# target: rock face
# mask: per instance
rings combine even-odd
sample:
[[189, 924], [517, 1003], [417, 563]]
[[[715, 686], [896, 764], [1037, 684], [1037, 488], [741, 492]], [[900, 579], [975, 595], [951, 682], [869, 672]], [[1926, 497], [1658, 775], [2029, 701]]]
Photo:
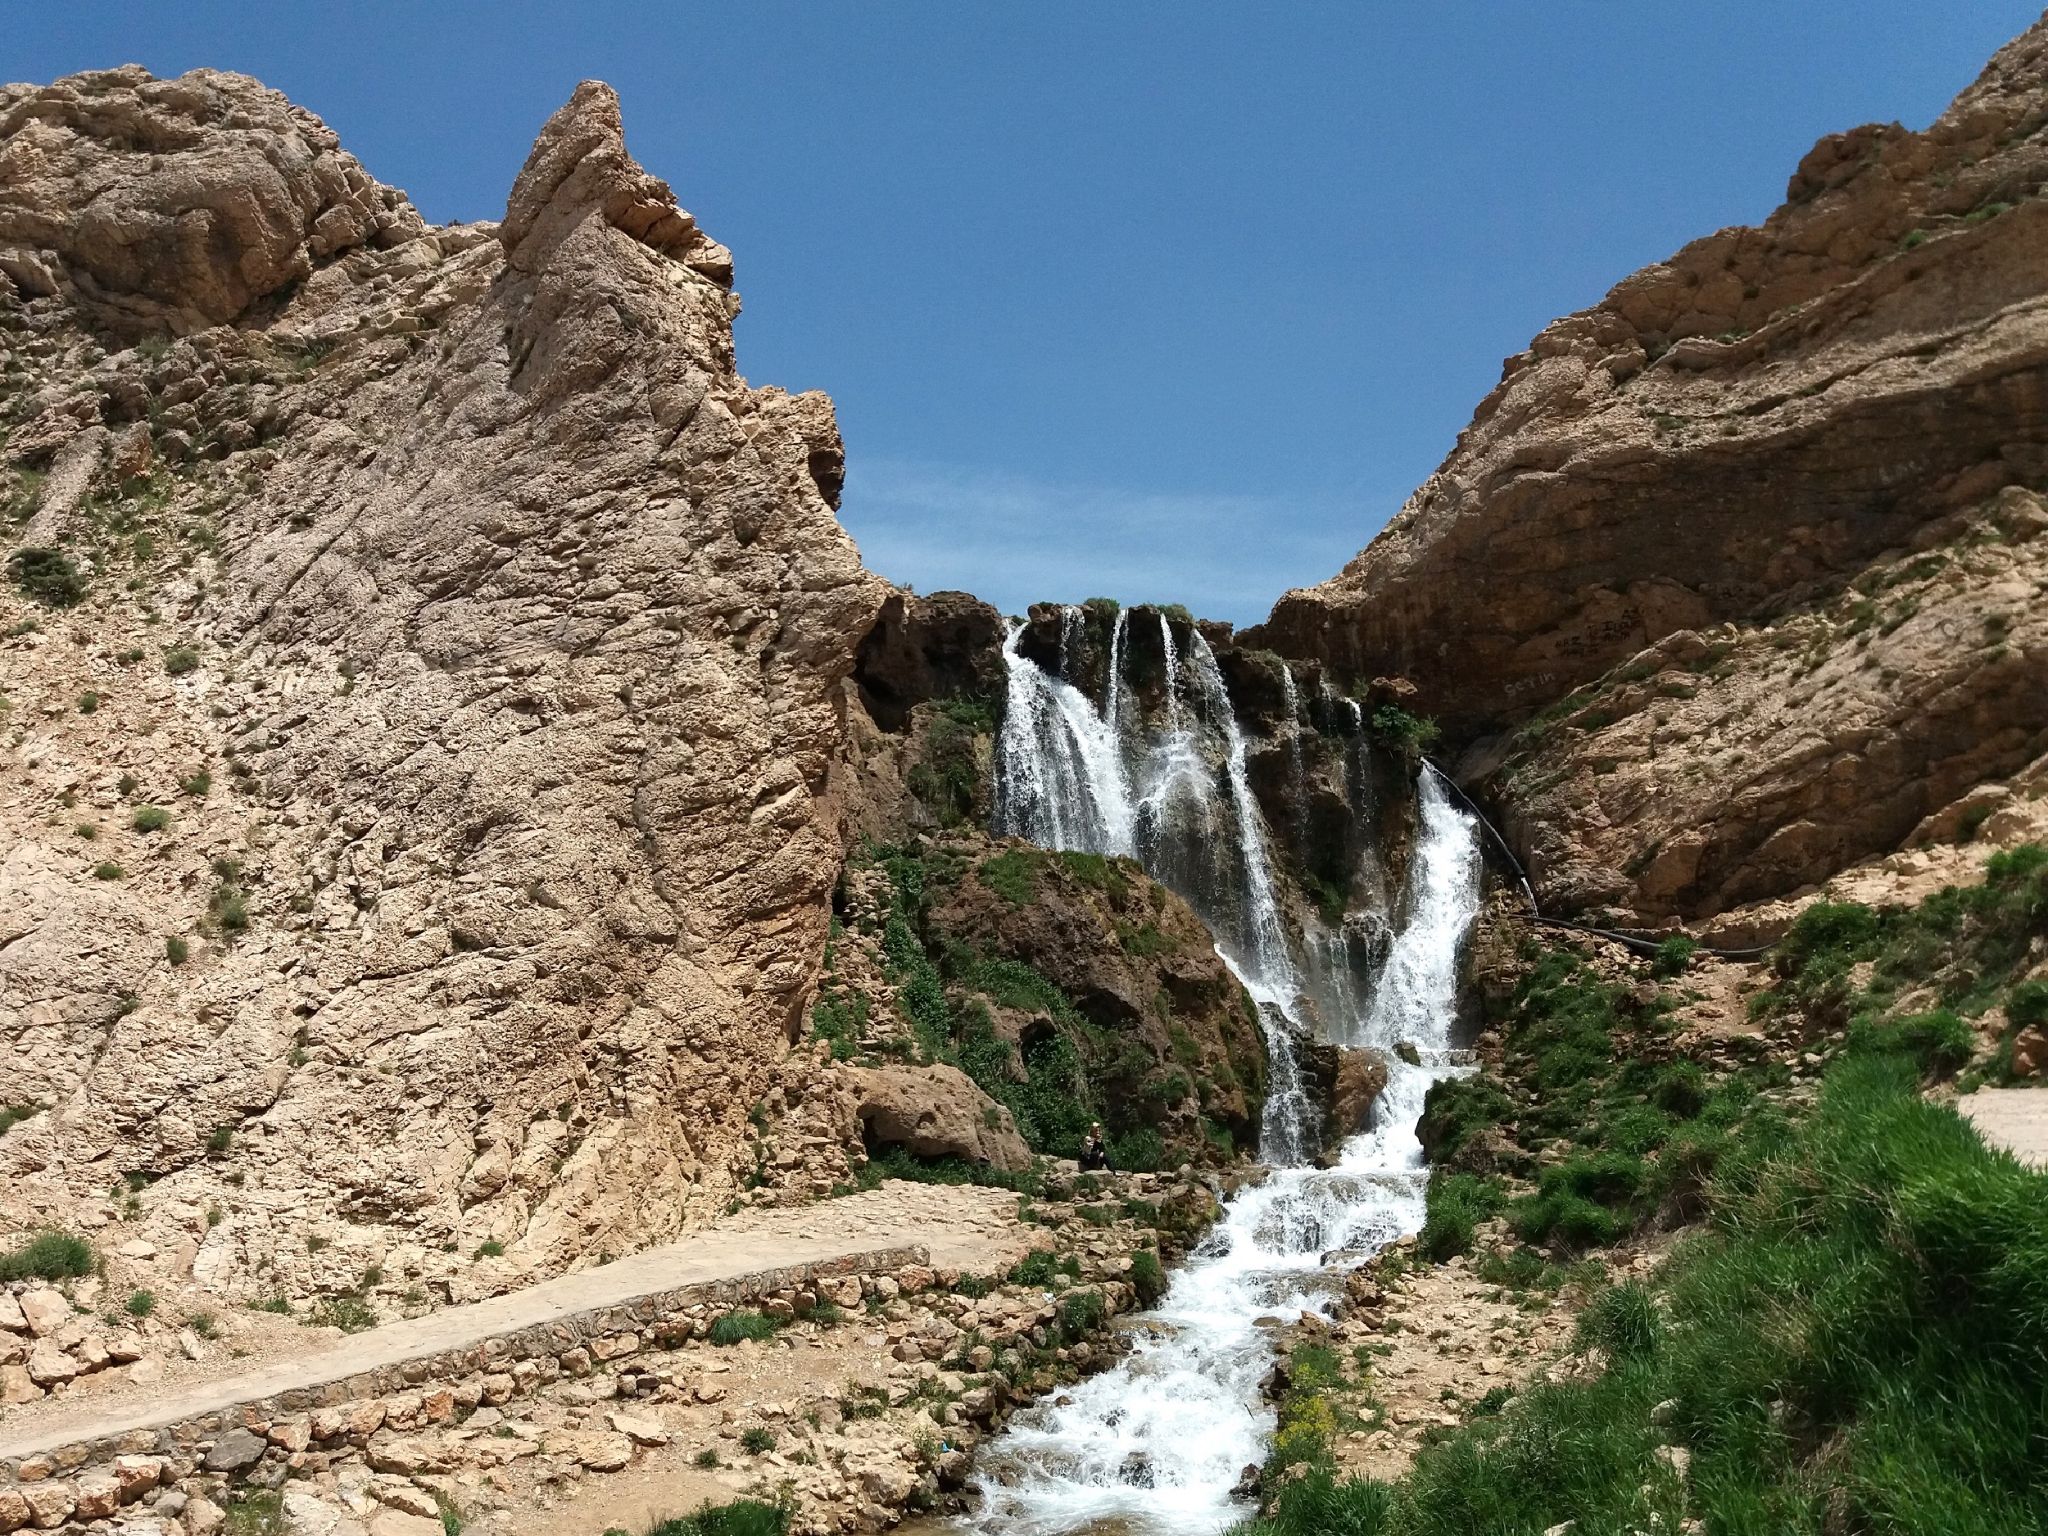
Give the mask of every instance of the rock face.
[[500, 225], [428, 230], [399, 193], [371, 182], [315, 119], [245, 78], [205, 72], [168, 82], [128, 69], [0, 91], [0, 410], [11, 424], [4, 492], [32, 510], [42, 469], [80, 432], [106, 430], [93, 496], [46, 536], [79, 574], [83, 608], [10, 582], [0, 604], [19, 765], [0, 792], [0, 1038], [13, 1065], [5, 1099], [53, 1106], [0, 1139], [0, 1227], [79, 1220], [125, 1171], [150, 1186], [125, 1217], [228, 1294], [339, 1283], [364, 1266], [462, 1290], [472, 1248], [502, 1243], [513, 1265], [552, 1267], [655, 1240], [723, 1202], [744, 1174], [747, 1116], [775, 1079], [818, 979], [839, 859], [841, 691], [885, 593], [832, 517], [844, 458], [828, 400], [749, 387], [734, 368], [730, 258], [627, 153], [610, 89], [585, 83], [541, 132]]
[[[1898, 615], [1868, 583], [1915, 569], [1903, 556], [1951, 547], [1966, 531], [2034, 520], [2011, 499], [2048, 476], [2048, 311], [2038, 250], [2048, 234], [2048, 26], [2036, 26], [2005, 49], [1927, 132], [1874, 124], [1821, 140], [1792, 176], [1785, 205], [1760, 227], [1723, 230], [1620, 282], [1598, 306], [1555, 322], [1508, 364], [1449, 458], [1374, 542], [1332, 582], [1285, 596], [1249, 642], [1324, 661], [1349, 674], [1404, 673], [1459, 743], [1482, 742], [1463, 767], [1483, 775], [1528, 744], [1484, 741], [1585, 688], [1648, 684], [1698, 705], [1678, 712], [1735, 724], [1705, 752], [1652, 725], [1566, 761], [1538, 754], [1528, 775], [1501, 783], [1502, 802], [1529, 824], [1553, 815], [1528, 797], [1533, 779], [1562, 772], [1582, 791], [1593, 764], [1656, 752], [1658, 806], [1644, 776], [1582, 799], [1566, 830], [1524, 835], [1541, 888], [1573, 905], [1602, 900], [1646, 916], [1699, 913], [1797, 888], [1856, 858], [1887, 849], [1962, 788], [2020, 770], [2048, 746], [2048, 658], [2017, 612], [2035, 577], [2029, 561], [1954, 559], [1939, 604], [1948, 617], [1876, 636], [1840, 669], [1875, 675], [1797, 687], [1798, 708], [1749, 710], [1788, 699], [1783, 673], [1726, 658], [1827, 623], [1840, 641], [1865, 604]], [[1999, 648], [1961, 633], [2006, 613], [2016, 633]], [[1572, 700], [1585, 730], [1602, 731], [1611, 711]], [[1648, 831], [1639, 841], [1613, 830], [1641, 809]]]
[[62, 295], [118, 336], [190, 332], [242, 319], [256, 303], [311, 275], [315, 266], [355, 249], [392, 247], [421, 237], [425, 225], [400, 192], [376, 184], [319, 119], [245, 76], [200, 69], [175, 80], [157, 80], [133, 65], [38, 86], [0, 86], [0, 268], [25, 295]]
[[1007, 1110], [996, 1104], [957, 1068], [941, 1064], [920, 1067], [898, 1066], [847, 1069], [859, 1102], [857, 1114], [871, 1142], [901, 1147], [922, 1158], [954, 1158], [1015, 1173], [1031, 1166], [1032, 1156]]

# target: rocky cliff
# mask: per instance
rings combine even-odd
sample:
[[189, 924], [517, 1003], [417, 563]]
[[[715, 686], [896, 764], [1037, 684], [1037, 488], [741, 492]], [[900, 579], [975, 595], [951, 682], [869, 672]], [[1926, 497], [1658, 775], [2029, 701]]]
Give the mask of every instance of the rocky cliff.
[[651, 1240], [725, 1203], [753, 1165], [749, 1111], [795, 1112], [815, 1074], [791, 1049], [821, 968], [840, 843], [841, 686], [885, 593], [833, 519], [843, 458], [829, 401], [748, 386], [734, 366], [732, 260], [627, 153], [610, 89], [586, 83], [542, 130], [498, 224], [435, 229], [343, 152], [318, 120], [247, 78], [206, 71], [162, 82], [133, 67], [0, 92], [0, 391], [11, 576], [0, 601], [9, 772], [0, 787], [0, 1025], [10, 1106], [42, 1108], [0, 1139], [0, 1224], [105, 1229], [148, 1240], [230, 1298], [352, 1285], [365, 1270], [455, 1296]]
[[1557, 320], [1512, 359], [1450, 456], [1360, 557], [1326, 585], [1286, 595], [1252, 641], [1356, 675], [1403, 673], [1466, 754], [1459, 768], [1503, 805], [1548, 899], [1643, 918], [1696, 917], [1805, 888], [1860, 859], [1888, 852], [1980, 785], [2026, 774], [2048, 746], [2048, 647], [2039, 628], [2041, 489], [2048, 484], [2048, 293], [2038, 256], [2048, 225], [2048, 24], [2015, 40], [1925, 133], [1874, 124], [1823, 139], [1798, 165], [1783, 206], [1760, 227], [1722, 230], [1623, 280], [1595, 308]]

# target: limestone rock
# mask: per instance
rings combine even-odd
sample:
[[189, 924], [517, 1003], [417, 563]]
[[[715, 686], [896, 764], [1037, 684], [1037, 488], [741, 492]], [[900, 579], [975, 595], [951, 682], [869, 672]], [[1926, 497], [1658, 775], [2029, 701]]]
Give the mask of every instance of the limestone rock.
[[[92, 632], [37, 638], [31, 672], [7, 683], [25, 727], [23, 807], [72, 790], [79, 764], [94, 764], [79, 814], [136, 843], [116, 855], [148, 878], [94, 879], [66, 819], [0, 817], [0, 1036], [12, 1063], [8, 1100], [71, 1105], [64, 1130], [35, 1122], [0, 1143], [0, 1223], [80, 1226], [109, 1172], [187, 1175], [201, 1287], [315, 1295], [415, 1243], [420, 1282], [465, 1297], [660, 1240], [721, 1210], [750, 1171], [748, 1111], [780, 1082], [793, 1033], [815, 988], [841, 859], [842, 696], [861, 641], [886, 593], [834, 518], [844, 453], [828, 400], [750, 387], [732, 343], [731, 257], [627, 154], [615, 97], [587, 82], [542, 131], [498, 226], [428, 229], [310, 114], [239, 75], [156, 80], [134, 68], [0, 90], [0, 291], [8, 325], [31, 326], [37, 379], [64, 432], [9, 440], [13, 462], [43, 467], [68, 440], [103, 425], [121, 447], [154, 426], [159, 456], [141, 467], [183, 512], [205, 504], [217, 539], [181, 595], [155, 594], [92, 619]], [[232, 860], [248, 926], [165, 963], [165, 939], [210, 924], [209, 899]], [[141, 835], [115, 781], [131, 770], [151, 803], [175, 804], [178, 837]], [[131, 647], [153, 658], [115, 688], [91, 675]], [[179, 636], [149, 632], [139, 613], [160, 595], [180, 613]], [[251, 1208], [245, 1190], [283, 1191], [303, 1218]], [[159, 658], [191, 640], [196, 670], [166, 674]], [[21, 592], [0, 590], [0, 622], [27, 617]], [[109, 702], [95, 715], [69, 704], [96, 686]], [[502, 1262], [469, 1259], [486, 1237], [509, 1250]], [[45, 716], [23, 701], [61, 698], [66, 711]], [[209, 763], [210, 793], [181, 791]], [[335, 1243], [315, 1258], [308, 1223]]]
[[0, 176], [10, 193], [0, 205], [0, 247], [16, 253], [8, 268], [34, 271], [33, 283], [74, 294], [96, 320], [129, 333], [166, 326], [185, 332], [237, 319], [255, 303], [355, 246], [396, 243], [421, 234], [424, 225], [403, 198], [375, 184], [319, 120], [245, 76], [200, 69], [176, 80], [156, 80], [132, 64], [35, 87], [10, 86], [0, 92]]
[[208, 1471], [230, 1473], [244, 1471], [262, 1459], [266, 1449], [265, 1440], [246, 1429], [234, 1428], [221, 1435], [207, 1451], [202, 1463]]
[[[2048, 175], [2048, 143], [2036, 133], [2048, 26], [2040, 22], [2005, 48], [1926, 131], [1874, 124], [1823, 139], [1793, 174], [1785, 203], [1759, 227], [1722, 230], [1623, 280], [1594, 308], [1555, 321], [1512, 359], [1450, 455], [1379, 536], [1335, 579], [1282, 597], [1267, 623], [1239, 638], [1358, 677], [1398, 671], [1418, 686], [1411, 708], [1442, 720], [1467, 780], [1483, 780], [1551, 906], [1693, 917], [1806, 888], [1861, 858], [1894, 850], [1920, 821], [1981, 782], [2015, 773], [2048, 749], [2048, 662], [2026, 592], [2039, 562], [1985, 572], [1959, 556], [1972, 517], [2017, 551], [2039, 540], [2032, 490], [2048, 467], [2048, 326], [2038, 260], [2048, 202], [2012, 192]], [[1949, 568], [1938, 616], [1885, 585], [1923, 554]], [[2003, 615], [2010, 639], [1983, 630]]]
[[1328, 1120], [1331, 1133], [1339, 1137], [1350, 1136], [1368, 1127], [1373, 1108], [1388, 1082], [1388, 1066], [1377, 1052], [1363, 1048], [1343, 1048], [1338, 1051], [1334, 1083], [1330, 1094]]
[[56, 1333], [72, 1320], [74, 1314], [71, 1305], [60, 1292], [50, 1289], [35, 1289], [24, 1293], [19, 1299], [19, 1308], [29, 1331], [39, 1338], [46, 1338]]
[[1009, 1114], [956, 1067], [940, 1064], [923, 1067], [893, 1066], [849, 1070], [847, 1075], [858, 1097], [857, 1115], [871, 1138], [880, 1144], [902, 1146], [920, 1157], [954, 1157], [1012, 1172], [1029, 1168], [1032, 1156]]

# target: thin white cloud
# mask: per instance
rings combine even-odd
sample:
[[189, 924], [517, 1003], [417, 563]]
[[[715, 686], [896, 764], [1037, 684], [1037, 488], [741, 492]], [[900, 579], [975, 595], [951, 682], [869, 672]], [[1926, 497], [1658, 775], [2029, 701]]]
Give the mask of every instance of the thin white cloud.
[[1086, 485], [1062, 485], [939, 463], [867, 459], [850, 468], [841, 516], [872, 569], [921, 591], [956, 589], [973, 592], [1007, 612], [1020, 612], [1033, 601], [1074, 601], [1098, 594], [1132, 602], [1179, 602], [1200, 615], [1245, 624], [1260, 621], [1283, 590], [1333, 576], [1398, 507], [1400, 495], [1306, 503], [1240, 495], [1160, 493]]

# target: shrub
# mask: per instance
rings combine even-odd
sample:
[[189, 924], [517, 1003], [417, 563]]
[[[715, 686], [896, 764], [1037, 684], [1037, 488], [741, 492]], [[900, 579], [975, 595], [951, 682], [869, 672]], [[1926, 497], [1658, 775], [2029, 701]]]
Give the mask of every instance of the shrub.
[[335, 1327], [346, 1333], [360, 1332], [376, 1326], [378, 1319], [368, 1302], [360, 1295], [344, 1294], [323, 1299], [316, 1305], [310, 1319], [316, 1325]]
[[2009, 994], [2005, 1004], [2005, 1011], [2010, 1025], [2016, 1029], [2031, 1027], [2048, 1027], [2048, 981], [2034, 980], [2016, 985]]
[[1439, 727], [1434, 720], [1413, 714], [1395, 705], [1382, 705], [1372, 713], [1368, 722], [1369, 733], [1384, 746], [1411, 756], [1418, 756], [1427, 751], [1439, 735]]
[[744, 1431], [741, 1436], [741, 1445], [748, 1453], [757, 1455], [766, 1453], [774, 1448], [776, 1441], [772, 1432], [761, 1426], [753, 1426]]
[[1034, 1249], [1014, 1266], [1007, 1277], [1010, 1283], [1028, 1286], [1043, 1287], [1049, 1285], [1055, 1273], [1078, 1274], [1078, 1263], [1071, 1257], [1062, 1260], [1050, 1250]]
[[125, 872], [122, 866], [112, 861], [102, 861], [94, 866], [93, 873], [95, 878], [104, 881], [118, 880], [124, 878]]
[[1139, 1127], [1111, 1140], [1107, 1148], [1112, 1166], [1117, 1170], [1132, 1172], [1155, 1172], [1167, 1163], [1167, 1151], [1163, 1139], [1157, 1131], [1147, 1127]]
[[774, 1320], [757, 1311], [741, 1309], [725, 1314], [712, 1325], [709, 1336], [713, 1345], [730, 1346], [745, 1341], [762, 1341], [774, 1336], [778, 1326]]
[[1649, 1097], [1658, 1108], [1679, 1119], [1693, 1119], [1706, 1107], [1708, 1092], [1705, 1074], [1696, 1062], [1679, 1061], [1667, 1064], [1659, 1072], [1650, 1090]]
[[1071, 1291], [1062, 1300], [1059, 1311], [1059, 1324], [1062, 1334], [1070, 1341], [1082, 1338], [1100, 1328], [1105, 1318], [1105, 1307], [1101, 1294], [1093, 1289]]
[[488, 1239], [481, 1243], [474, 1252], [473, 1258], [477, 1259], [502, 1257], [506, 1251], [505, 1246], [501, 1241], [494, 1239]]
[[1662, 1336], [1662, 1322], [1650, 1292], [1633, 1280], [1599, 1290], [1579, 1318], [1576, 1335], [1581, 1345], [1597, 1345], [1618, 1356], [1645, 1355], [1655, 1350]]
[[1661, 978], [1671, 978], [1682, 974], [1689, 966], [1693, 956], [1699, 948], [1697, 941], [1685, 936], [1674, 936], [1661, 942], [1657, 947], [1651, 963], [1652, 974]]
[[4, 1135], [15, 1126], [42, 1112], [44, 1106], [32, 1103], [25, 1104], [0, 1104], [0, 1135]]
[[165, 941], [165, 952], [169, 963], [175, 966], [184, 964], [189, 957], [189, 946], [186, 940], [176, 935], [168, 936]]
[[165, 652], [163, 660], [164, 671], [170, 676], [182, 676], [196, 670], [199, 664], [199, 658], [195, 650], [189, 647], [175, 647]]
[[85, 581], [70, 558], [57, 549], [37, 546], [20, 548], [8, 560], [9, 571], [17, 585], [29, 598], [50, 607], [69, 607], [79, 602], [85, 594]]
[[1425, 1218], [1418, 1241], [1418, 1249], [1429, 1259], [1439, 1262], [1470, 1251], [1477, 1223], [1498, 1214], [1505, 1200], [1499, 1180], [1437, 1169], [1429, 1178], [1425, 1200]]
[[139, 1319], [151, 1316], [156, 1309], [156, 1299], [151, 1291], [140, 1289], [133, 1292], [126, 1300], [125, 1309], [128, 1314]]
[[95, 714], [101, 702], [101, 696], [95, 691], [87, 691], [78, 697], [77, 706], [78, 712], [82, 714]]
[[210, 791], [212, 784], [210, 772], [203, 768], [181, 781], [180, 786], [182, 793], [189, 797], [198, 798], [206, 796]]
[[68, 1233], [52, 1229], [40, 1233], [21, 1246], [0, 1256], [0, 1282], [34, 1279], [54, 1281], [91, 1275], [98, 1266], [97, 1255], [85, 1241]]
[[650, 1529], [647, 1536], [787, 1536], [791, 1514], [787, 1508], [748, 1499], [715, 1506], [707, 1504], [694, 1515], [664, 1520]]
[[1140, 1305], [1148, 1309], [1156, 1305], [1168, 1290], [1168, 1278], [1158, 1255], [1150, 1249], [1139, 1249], [1132, 1256], [1130, 1277]]
[[1428, 1089], [1416, 1134], [1434, 1162], [1451, 1163], [1478, 1131], [1507, 1121], [1513, 1114], [1513, 1106], [1501, 1084], [1488, 1075], [1439, 1079]]
[[171, 817], [168, 811], [158, 806], [145, 804], [136, 808], [133, 814], [132, 823], [134, 830], [144, 833], [153, 833], [161, 830], [169, 824]]

